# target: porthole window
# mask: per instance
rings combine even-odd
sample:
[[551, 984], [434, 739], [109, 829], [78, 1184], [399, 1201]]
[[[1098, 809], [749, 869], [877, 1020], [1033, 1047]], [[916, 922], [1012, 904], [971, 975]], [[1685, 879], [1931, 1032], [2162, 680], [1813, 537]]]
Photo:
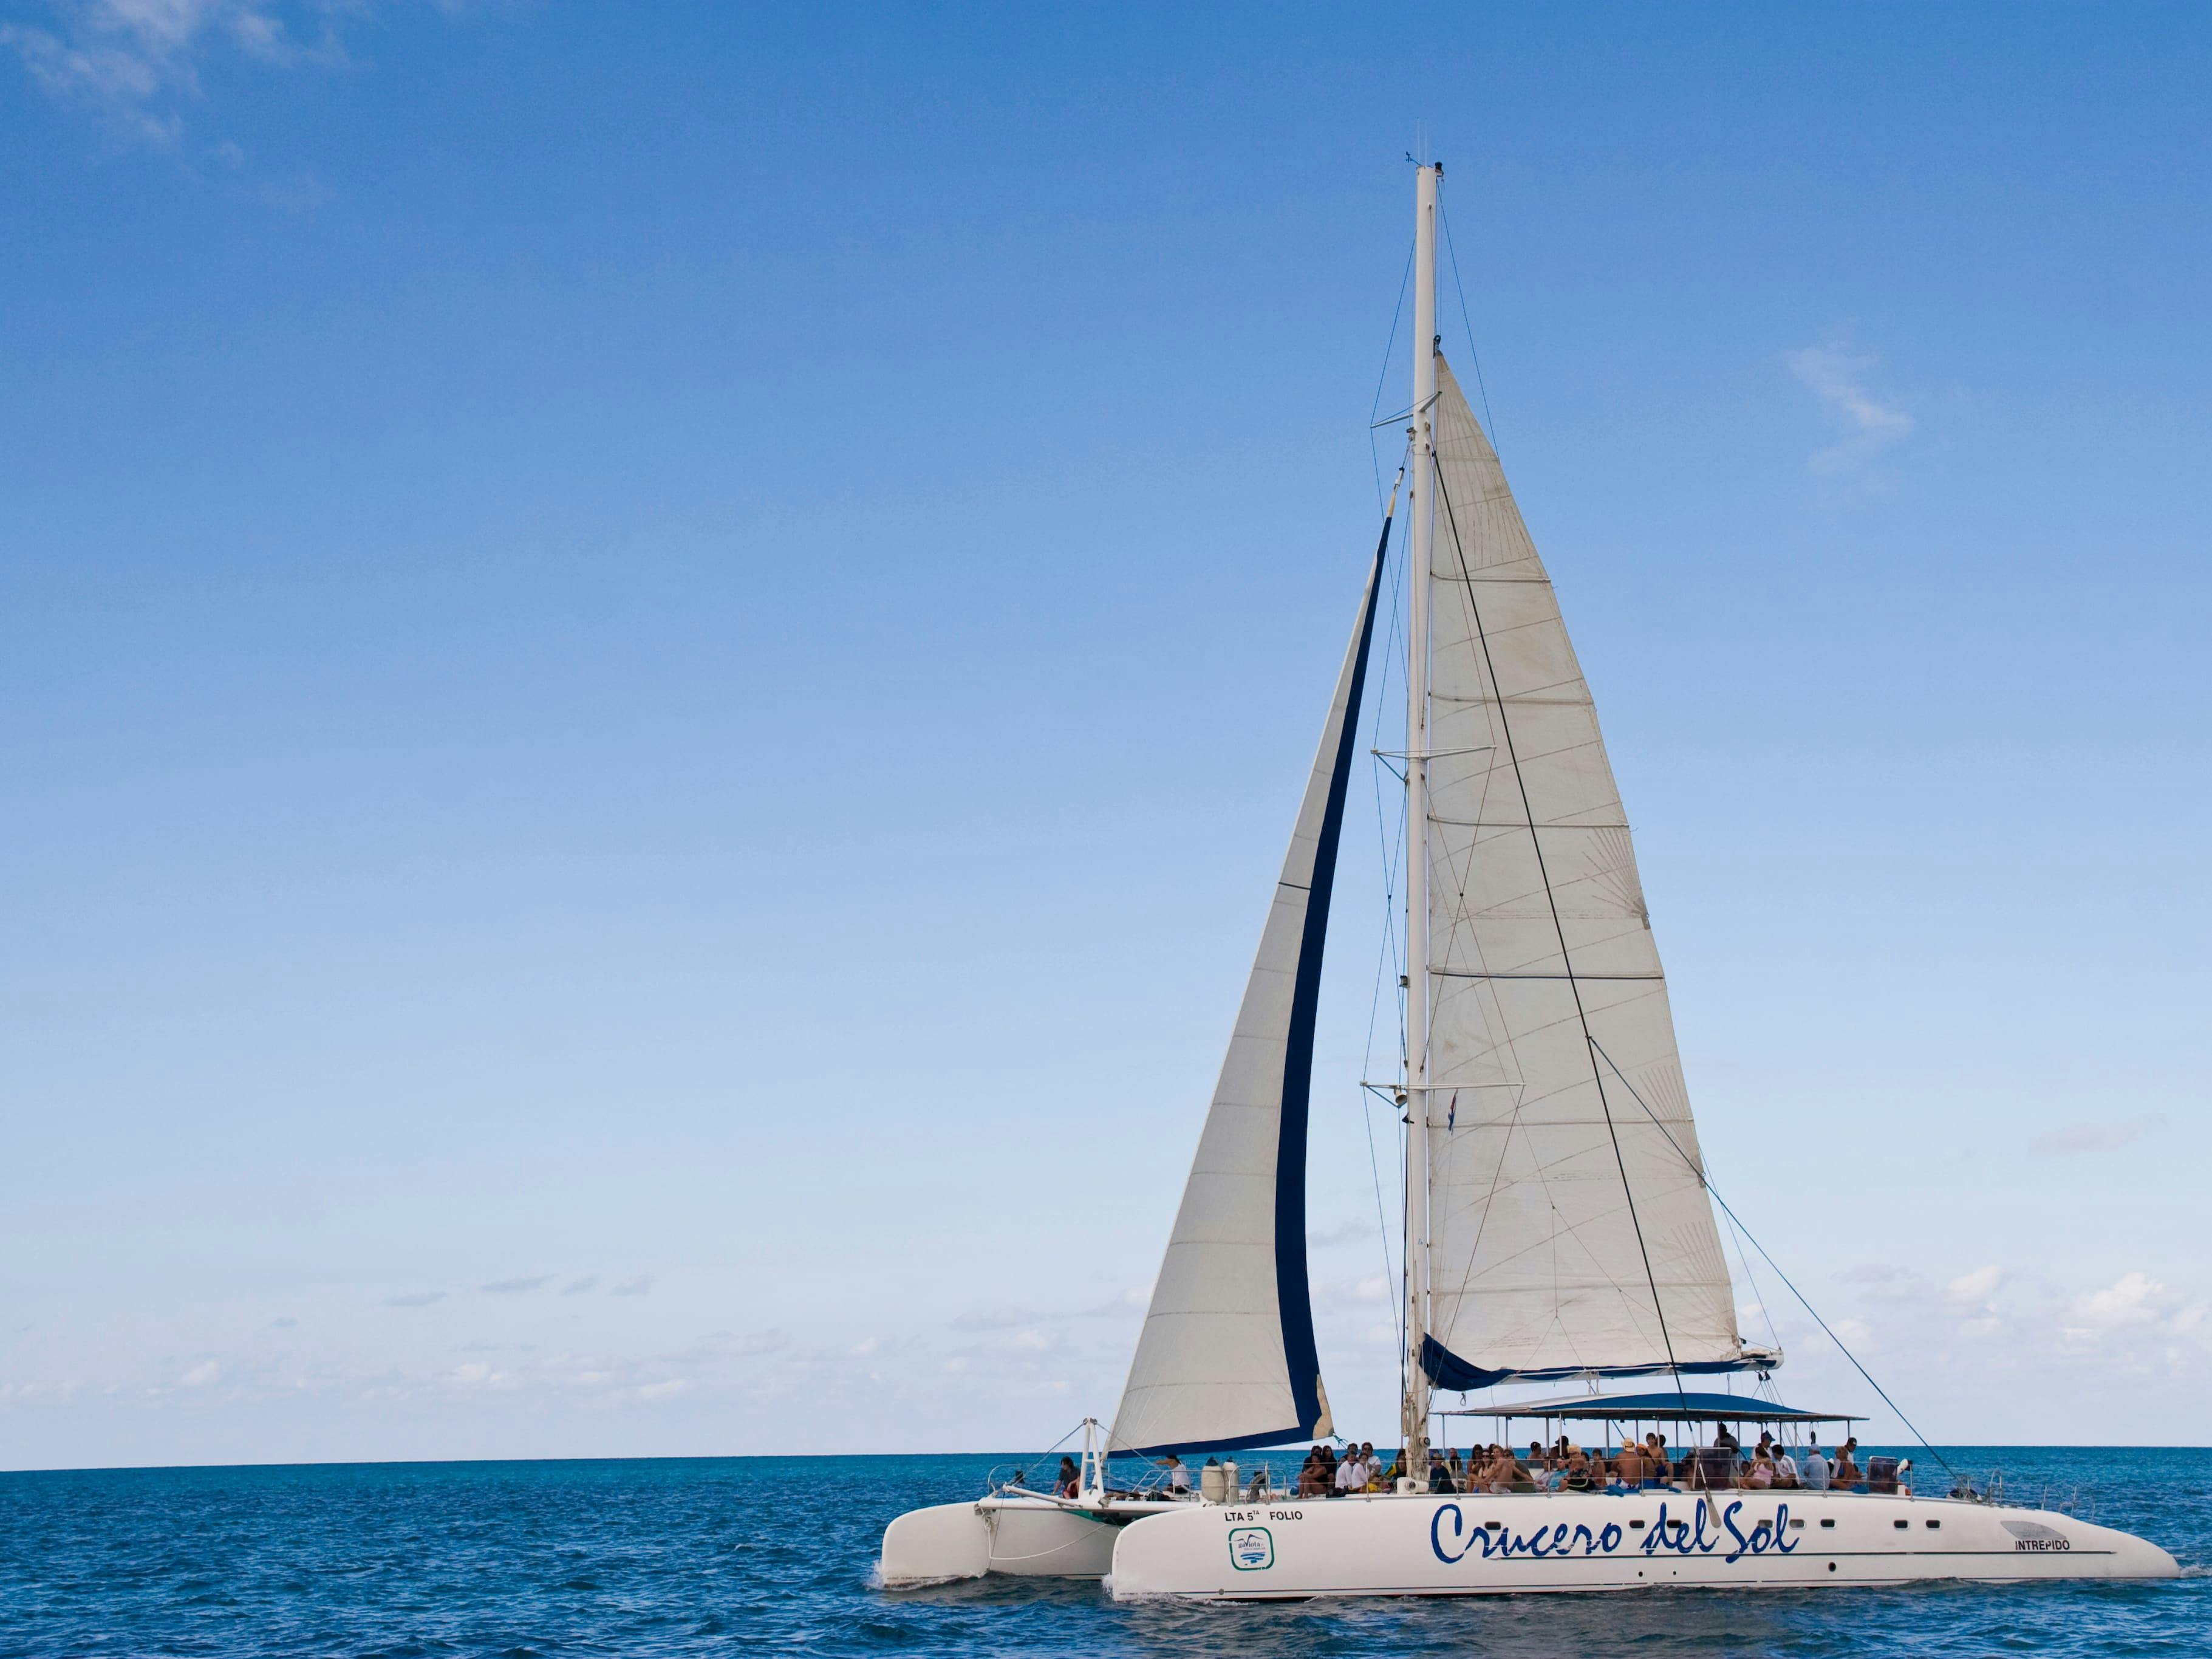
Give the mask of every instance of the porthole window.
[[1906, 1529], [1909, 1526], [1909, 1520], [1904, 1519], [1897, 1519], [1893, 1523], [1895, 1529]]
[[1806, 1524], [1805, 1521], [1802, 1518], [1792, 1518], [1790, 1523], [1791, 1529], [1803, 1529]]
[[1824, 1528], [1834, 1528], [1836, 1522], [1832, 1516], [1820, 1520], [1820, 1526]]
[[1938, 1528], [1942, 1524], [1941, 1521], [1936, 1519], [1929, 1519], [1925, 1522], [1925, 1526], [1931, 1529]]
[[1643, 1529], [1647, 1523], [1641, 1518], [1632, 1518], [1628, 1523], [1631, 1529]]

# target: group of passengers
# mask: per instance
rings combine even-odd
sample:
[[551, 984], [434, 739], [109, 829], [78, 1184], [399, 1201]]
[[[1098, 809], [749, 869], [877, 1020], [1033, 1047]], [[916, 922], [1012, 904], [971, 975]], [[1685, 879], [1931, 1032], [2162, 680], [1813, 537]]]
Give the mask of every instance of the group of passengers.
[[[1904, 1481], [1912, 1465], [1890, 1457], [1871, 1457], [1861, 1469], [1856, 1437], [1847, 1438], [1831, 1458], [1813, 1435], [1795, 1449], [1764, 1431], [1748, 1455], [1727, 1425], [1716, 1422], [1712, 1443], [1670, 1455], [1665, 1435], [1654, 1430], [1639, 1440], [1624, 1439], [1613, 1451], [1585, 1449], [1563, 1433], [1551, 1448], [1532, 1440], [1524, 1457], [1500, 1443], [1466, 1451], [1431, 1449], [1428, 1455], [1428, 1486], [1431, 1492], [1455, 1493], [1616, 1491], [1662, 1486], [1692, 1490], [1831, 1490], [1910, 1493]], [[1348, 1443], [1341, 1456], [1327, 1443], [1314, 1444], [1296, 1476], [1295, 1492], [1301, 1498], [1392, 1492], [1406, 1469], [1397, 1459], [1386, 1467], [1371, 1443]], [[1164, 1460], [1170, 1495], [1190, 1495], [1190, 1471], [1171, 1455]], [[1073, 1460], [1064, 1460], [1060, 1486], [1072, 1495], [1075, 1486]], [[1267, 1479], [1264, 1467], [1253, 1474], [1253, 1495], [1261, 1494]]]
[[1348, 1443], [1341, 1458], [1325, 1443], [1312, 1446], [1297, 1476], [1296, 1491], [1298, 1497], [1337, 1497], [1393, 1489], [1401, 1471], [1396, 1462], [1386, 1469], [1372, 1443]]
[[[1894, 1493], [1911, 1490], [1902, 1483], [1911, 1465], [1890, 1457], [1870, 1458], [1863, 1470], [1858, 1461], [1858, 1441], [1849, 1437], [1832, 1457], [1821, 1449], [1816, 1435], [1795, 1449], [1765, 1431], [1747, 1455], [1727, 1425], [1716, 1423], [1712, 1443], [1670, 1455], [1665, 1435], [1653, 1430], [1638, 1441], [1624, 1440], [1614, 1453], [1588, 1452], [1563, 1435], [1550, 1449], [1532, 1442], [1527, 1462], [1503, 1490], [1589, 1490], [1602, 1487], [1680, 1486], [1692, 1490], [1851, 1490]], [[1501, 1490], [1493, 1480], [1486, 1489]]]

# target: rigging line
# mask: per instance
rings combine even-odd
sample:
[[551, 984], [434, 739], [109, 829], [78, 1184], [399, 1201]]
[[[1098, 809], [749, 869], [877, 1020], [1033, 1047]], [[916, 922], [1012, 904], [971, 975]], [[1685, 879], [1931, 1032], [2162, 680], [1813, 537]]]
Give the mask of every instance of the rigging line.
[[[1363, 1077], [1372, 1073], [1372, 1041], [1381, 999], [1382, 976], [1397, 945], [1393, 911], [1399, 847], [1389, 837], [1379, 779], [1370, 769], [1370, 778], [1374, 785], [1378, 832], [1382, 837], [1381, 863], [1385, 879], [1383, 935], [1379, 950], [1375, 988], [1370, 1000], [1370, 1018], [1363, 1058]], [[1370, 750], [1379, 748], [1382, 710], [1388, 696], [1389, 668], [1398, 636], [1397, 604], [1402, 585], [1402, 559], [1391, 566], [1392, 578], [1391, 600], [1393, 614], [1370, 722]], [[1402, 806], [1399, 830], [1402, 841]]]
[[1462, 322], [1467, 338], [1469, 357], [1477, 377], [1478, 389], [1484, 404], [1484, 420], [1494, 453], [1497, 449], [1495, 422], [1491, 410], [1465, 299], [1460, 269], [1441, 192], [1439, 192], [1437, 210], [1443, 225], [1448, 252], [1452, 267], [1455, 289], [1462, 314]]
[[1771, 1343], [1778, 1352], [1782, 1344], [1770, 1307], [1758, 1282], [1743, 1242], [1741, 1231], [1732, 1214], [1729, 1216], [1731, 1236], [1736, 1240], [1738, 1258], [1743, 1267], [1747, 1279], [1758, 1300], [1762, 1318], [1768, 1326]]
[[1956, 1480], [1958, 1473], [1903, 1412], [1838, 1336], [1751, 1231], [1742, 1224], [1712, 1183], [1702, 1166], [1686, 1152], [1612, 1059], [1592, 1037], [1591, 1048], [1603, 1059], [1698, 1180], [1699, 1185], [1751, 1243], [1823, 1331], [1931, 1456]]
[[1382, 503], [1382, 491], [1380, 481], [1379, 456], [1376, 445], [1374, 420], [1380, 404], [1405, 299], [1418, 242], [1418, 238], [1409, 246], [1384, 357], [1375, 394], [1370, 405], [1370, 463], [1374, 471], [1378, 507]]
[[[1383, 937], [1380, 944], [1362, 1072], [1363, 1076], [1371, 1070], [1372, 1046], [1384, 975], [1395, 951], [1395, 932], [1392, 923], [1392, 902], [1395, 892], [1395, 858], [1387, 836], [1382, 850], [1386, 884]], [[1395, 1275], [1389, 1250], [1389, 1233], [1370, 1113], [1363, 1099], [1360, 1115], [1370, 1156], [1378, 1220], [1378, 1237], [1384, 1261], [1384, 1283], [1389, 1284]], [[1393, 623], [1378, 679], [1370, 731], [1373, 744], [1378, 744], [1382, 708], [1387, 696], [1390, 649], [1396, 639], [1396, 603], [1401, 582], [1402, 558], [1389, 566], [1393, 577], [1391, 593]], [[1376, 788], [1378, 830], [1385, 819], [1378, 779]], [[1402, 1312], [1401, 1309], [1400, 1347], [1403, 1347]]]
[[[1571, 975], [1572, 964], [1526, 784], [1518, 763], [1503, 688], [1496, 674], [1466, 557], [1440, 460], [1434, 467], [1436, 495], [1443, 503], [1471, 617], [1482, 652], [1484, 670], [1497, 696], [1498, 721], [1518, 790], [1564, 963]], [[1625, 1194], [1678, 1396], [1686, 1413], [1686, 1400], [1663, 1310], [1663, 1306], [1642, 1229], [1601, 1073], [1593, 1057], [1592, 1070]], [[1578, 982], [1568, 981], [1585, 1041], [1595, 1049]]]

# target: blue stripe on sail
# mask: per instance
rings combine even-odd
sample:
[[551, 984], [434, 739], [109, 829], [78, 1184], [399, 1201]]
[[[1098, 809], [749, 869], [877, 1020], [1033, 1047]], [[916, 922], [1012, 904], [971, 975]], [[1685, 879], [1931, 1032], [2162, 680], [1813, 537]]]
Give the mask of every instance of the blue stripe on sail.
[[1267, 1448], [1304, 1442], [1310, 1431], [1294, 1425], [1286, 1430], [1225, 1438], [1174, 1443], [1141, 1448], [1110, 1448], [1110, 1457], [1159, 1456]]
[[1455, 1392], [1485, 1389], [1502, 1382], [1555, 1381], [1591, 1376], [1631, 1376], [1667, 1374], [1711, 1374], [1774, 1368], [1774, 1356], [1673, 1364], [1665, 1362], [1622, 1366], [1557, 1367], [1528, 1370], [1490, 1370], [1476, 1366], [1452, 1353], [1431, 1335], [1424, 1335], [1421, 1356], [1422, 1370], [1438, 1388]]
[[1309, 1435], [1322, 1417], [1317, 1347], [1313, 1322], [1306, 1247], [1307, 1152], [1310, 1083], [1320, 981], [1337, 854], [1390, 520], [1386, 516], [1370, 574], [1354, 664], [1312, 872], [1292, 996], [1279, 1117], [1274, 1226], [1279, 1308], [1290, 1385], [1299, 1425], [1287, 1434], [1214, 1443], [1223, 1448], [1278, 1443]]

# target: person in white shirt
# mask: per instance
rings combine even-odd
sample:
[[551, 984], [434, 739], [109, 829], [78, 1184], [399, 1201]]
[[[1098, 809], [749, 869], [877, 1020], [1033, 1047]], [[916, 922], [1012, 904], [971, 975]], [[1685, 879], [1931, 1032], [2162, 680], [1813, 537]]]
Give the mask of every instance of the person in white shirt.
[[1171, 1496], [1188, 1497], [1191, 1489], [1190, 1470], [1175, 1454], [1169, 1454], [1163, 1462], [1167, 1473], [1167, 1482]]
[[1794, 1488], [1799, 1485], [1800, 1471], [1796, 1462], [1784, 1445], [1778, 1443], [1771, 1448], [1776, 1474], [1775, 1484], [1778, 1487]]
[[1808, 1441], [1805, 1455], [1799, 1465], [1802, 1486], [1807, 1490], [1823, 1491], [1830, 1487], [1831, 1468], [1828, 1461], [1820, 1451], [1815, 1440]]
[[1338, 1467], [1334, 1480], [1335, 1492], [1340, 1496], [1363, 1490], [1368, 1480], [1366, 1467], [1356, 1446], [1350, 1447]]

